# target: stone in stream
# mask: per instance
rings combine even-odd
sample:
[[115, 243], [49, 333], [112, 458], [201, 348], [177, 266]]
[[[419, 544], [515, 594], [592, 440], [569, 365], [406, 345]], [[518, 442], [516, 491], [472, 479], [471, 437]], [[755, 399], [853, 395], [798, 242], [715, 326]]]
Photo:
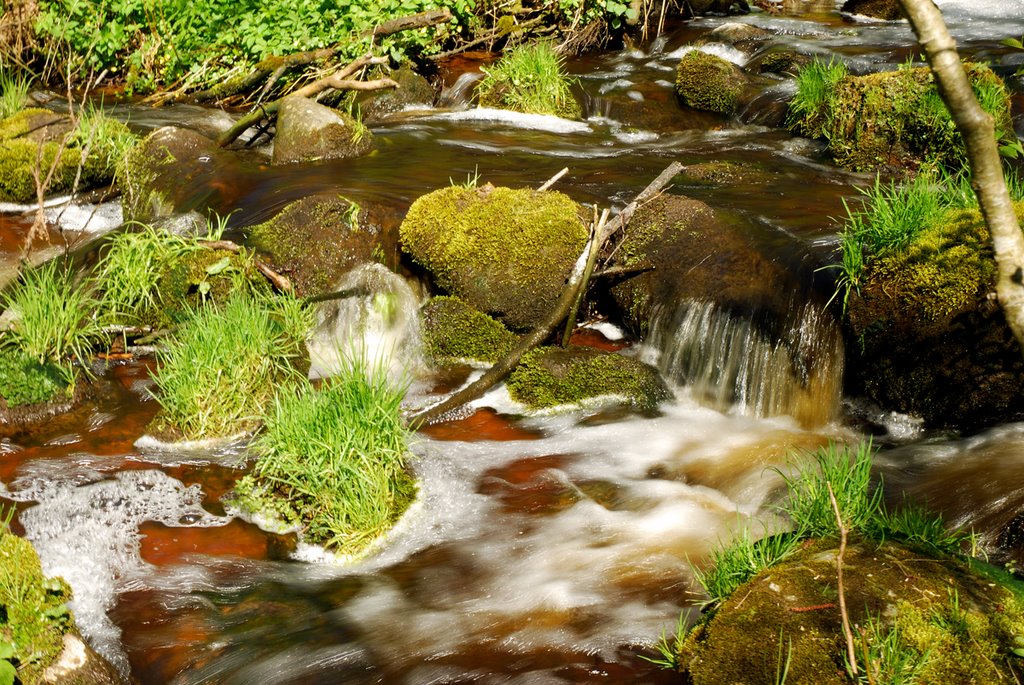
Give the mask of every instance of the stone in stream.
[[488, 364], [492, 364], [507, 356], [519, 339], [497, 320], [473, 308], [457, 297], [439, 296], [431, 299], [420, 311], [424, 353], [436, 364], [467, 361]]
[[436, 95], [433, 86], [422, 76], [418, 74], [408, 65], [403, 66], [385, 75], [398, 83], [398, 87], [378, 90], [357, 92], [355, 98], [362, 120], [367, 123], [378, 122], [390, 115], [408, 108], [431, 108]]
[[682, 104], [695, 109], [729, 115], [735, 112], [749, 80], [740, 68], [728, 61], [709, 53], [695, 49], [686, 53], [677, 65], [675, 90]]
[[320, 104], [310, 99], [297, 96], [288, 96], [282, 102], [277, 115], [276, 132], [274, 141], [273, 164], [281, 164], [357, 157], [371, 152], [375, 146], [372, 133], [360, 121], [345, 113]]
[[842, 12], [861, 15], [886, 20], [892, 20], [905, 19], [906, 15], [899, 0], [846, 0], [841, 8]]

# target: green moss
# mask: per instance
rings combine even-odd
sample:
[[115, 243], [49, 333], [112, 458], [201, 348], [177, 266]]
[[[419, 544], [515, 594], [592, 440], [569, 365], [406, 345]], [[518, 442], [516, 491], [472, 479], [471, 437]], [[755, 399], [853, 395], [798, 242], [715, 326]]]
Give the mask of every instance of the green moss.
[[14, 350], [4, 349], [0, 351], [0, 396], [8, 407], [37, 404], [50, 401], [68, 388], [62, 379], [61, 371], [51, 365], [41, 365], [30, 357]]
[[494, 363], [506, 356], [517, 342], [517, 337], [495, 319], [474, 309], [458, 298], [443, 296], [430, 299], [421, 312], [424, 350], [436, 364], [468, 359], [481, 362]]
[[[795, 130], [826, 139], [837, 165], [860, 171], [890, 168], [915, 168], [921, 165], [937, 165], [956, 169], [964, 165], [965, 153], [961, 139], [936, 89], [930, 70], [926, 66], [858, 76], [846, 76], [838, 80], [824, 101], [820, 112], [810, 112], [791, 121], [790, 126]], [[986, 110], [995, 117], [998, 138], [1012, 133], [1008, 95], [1004, 85], [987, 66], [967, 63], [965, 67], [975, 91]]]
[[231, 294], [238, 292], [267, 293], [271, 290], [269, 284], [256, 268], [251, 253], [244, 251], [237, 253], [221, 250], [201, 249], [178, 255], [169, 263], [163, 266], [156, 285], [158, 304], [142, 318], [147, 322], [157, 326], [173, 325], [183, 320], [191, 310], [206, 302], [226, 302]]
[[451, 187], [440, 189], [417, 199], [410, 208], [400, 228], [403, 249], [410, 253], [415, 261], [430, 271], [440, 287], [461, 298], [476, 309], [494, 315], [514, 330], [528, 328], [543, 320], [559, 297], [565, 281], [587, 239], [587, 230], [580, 219], [580, 207], [564, 194], [550, 191], [538, 192], [528, 189], [496, 188], [488, 184], [479, 188]]
[[506, 384], [510, 395], [513, 399], [535, 409], [579, 403], [589, 399], [611, 395], [624, 397], [626, 403], [643, 410], [654, 410], [657, 404], [670, 398], [671, 393], [655, 369], [641, 362], [617, 354], [598, 351], [588, 348], [569, 348], [548, 347], [536, 349], [525, 355], [508, 379]]
[[63, 650], [63, 635], [73, 628], [73, 620], [66, 605], [71, 598], [70, 587], [60, 578], [44, 578], [38, 556], [29, 542], [4, 530], [0, 536], [0, 641], [14, 645], [14, 655], [10, 661], [18, 667], [18, 682], [28, 685], [42, 682], [41, 677], [46, 668], [53, 663]]
[[692, 50], [684, 55], [677, 66], [676, 75], [676, 92], [682, 104], [696, 109], [723, 114], [730, 114], [734, 112], [745, 85], [745, 79], [739, 69], [729, 62], [721, 58], [699, 50]]

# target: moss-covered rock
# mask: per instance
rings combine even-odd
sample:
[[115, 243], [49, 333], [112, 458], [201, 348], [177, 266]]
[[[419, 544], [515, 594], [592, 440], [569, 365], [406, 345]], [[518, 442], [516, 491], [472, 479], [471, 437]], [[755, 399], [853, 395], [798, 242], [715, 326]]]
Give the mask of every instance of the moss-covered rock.
[[744, 22], [729, 21], [716, 27], [705, 36], [706, 41], [724, 43], [735, 46], [740, 49], [751, 49], [772, 38], [774, 34], [769, 30]]
[[[113, 182], [116, 169], [116, 161], [101, 153], [99, 144], [90, 145], [90, 154], [83, 160], [82, 142], [75, 136], [70, 119], [46, 110], [28, 109], [0, 122], [0, 202], [32, 203], [38, 199], [33, 171], [38, 165], [42, 179], [54, 172], [45, 191], [46, 196], [69, 192], [78, 180], [78, 190], [86, 190]], [[119, 128], [124, 135], [130, 135], [122, 124], [111, 122], [110, 126]]]
[[425, 355], [436, 363], [444, 363], [467, 360], [486, 363], [494, 363], [506, 356], [517, 342], [517, 337], [495, 319], [471, 307], [459, 298], [446, 296], [433, 297], [421, 310], [423, 344]]
[[735, 111], [747, 83], [746, 77], [737, 66], [717, 56], [695, 49], [686, 53], [677, 65], [675, 89], [681, 103], [691, 108], [728, 115]]
[[371, 152], [375, 146], [372, 134], [366, 126], [346, 113], [327, 107], [307, 98], [291, 96], [284, 99], [278, 111], [273, 156], [273, 164], [281, 164], [336, 159], [346, 159], [360, 156]]
[[529, 44], [522, 44], [502, 56], [497, 62], [483, 69], [485, 76], [477, 85], [475, 93], [480, 105], [533, 114], [551, 115], [569, 119], [579, 119], [582, 115], [581, 107], [572, 93], [569, 80], [562, 67], [562, 59], [549, 42], [540, 42]]
[[587, 230], [580, 218], [581, 207], [559, 192], [503, 188], [488, 184], [479, 188], [447, 187], [430, 193], [414, 201], [400, 228], [403, 249], [431, 273], [440, 287], [464, 300], [474, 308], [494, 316], [514, 330], [529, 328], [543, 320], [559, 297], [569, 274], [587, 239]]
[[5, 407], [13, 407], [43, 403], [53, 400], [59, 393], [66, 390], [61, 374], [54, 366], [40, 364], [34, 359], [16, 350], [10, 349], [0, 349], [0, 397]]
[[867, 16], [885, 20], [896, 20], [906, 18], [906, 15], [899, 0], [846, 0], [841, 8], [842, 12]]
[[[869, 265], [860, 292], [851, 294], [847, 314], [853, 336], [848, 348], [850, 391], [863, 392], [883, 407], [921, 416], [929, 426], [971, 429], [1024, 417], [1024, 402], [1020, 390], [1024, 385], [1024, 361], [994, 294], [995, 266], [988, 232], [978, 210], [958, 210], [922, 230], [904, 250], [876, 257]], [[1024, 204], [1016, 205], [1018, 216], [1024, 219]]]
[[[895, 629], [894, 638], [908, 656], [920, 658], [927, 653], [917, 681], [936, 685], [985, 684], [1006, 682], [1017, 665], [1013, 650], [1024, 635], [1024, 603], [1017, 592], [987, 576], [980, 576], [963, 563], [952, 559], [935, 559], [898, 544], [852, 541], [843, 558], [844, 594], [851, 622], [858, 633], [872, 617], [885, 633]], [[838, 607], [835, 541], [819, 541], [747, 582], [690, 633], [679, 650], [681, 663], [696, 685], [722, 685], [775, 682], [776, 669], [788, 663], [788, 684], [848, 684], [844, 661], [846, 650]], [[872, 640], [870, 631], [861, 639]]]
[[146, 317], [146, 322], [157, 327], [163, 327], [176, 324], [184, 319], [188, 313], [203, 304], [213, 302], [224, 303], [233, 294], [239, 292], [270, 292], [269, 282], [259, 273], [250, 252], [233, 252], [225, 250], [198, 249], [179, 255], [163, 266], [156, 285], [158, 303]]
[[775, 178], [775, 174], [761, 165], [755, 163], [724, 160], [718, 160], [684, 166], [680, 173], [686, 180], [702, 184], [719, 186], [724, 185], [757, 185], [770, 183]]
[[769, 47], [755, 56], [745, 65], [746, 69], [760, 73], [781, 74], [794, 72], [811, 61], [810, 57], [793, 51], [784, 45], [776, 45]]
[[[836, 164], [857, 171], [916, 169], [922, 165], [946, 167], [956, 169], [962, 167], [966, 156], [962, 141], [936, 88], [929, 67], [917, 67], [857, 76], [848, 75], [840, 79], [812, 119], [798, 118], [790, 123], [793, 129], [806, 135], [825, 138]], [[967, 63], [965, 68], [982, 105], [995, 119], [997, 134], [1000, 138], [1012, 134], [1008, 94], [1002, 82], [987, 66]]]
[[249, 244], [264, 256], [273, 268], [288, 275], [299, 296], [308, 296], [324, 293], [352, 268], [373, 259], [374, 253], [380, 249], [382, 234], [380, 227], [368, 221], [367, 212], [349, 200], [335, 195], [315, 195], [303, 198], [288, 205], [274, 218], [249, 229]]
[[624, 403], [642, 410], [654, 410], [658, 404], [671, 398], [672, 394], [656, 369], [648, 364], [617, 354], [589, 348], [573, 347], [566, 349], [558, 347], [545, 347], [536, 349], [525, 355], [506, 382], [510, 397], [532, 409], [541, 409], [564, 405], [578, 404], [594, 398], [613, 396], [621, 397]]
[[209, 182], [211, 175], [215, 169], [228, 163], [227, 153], [219, 149], [214, 141], [194, 131], [167, 125], [151, 133], [128, 154], [118, 169], [118, 183], [122, 190], [121, 204], [125, 221], [148, 223], [168, 217], [178, 210], [184, 201], [205, 193], [207, 197], [214, 191]]

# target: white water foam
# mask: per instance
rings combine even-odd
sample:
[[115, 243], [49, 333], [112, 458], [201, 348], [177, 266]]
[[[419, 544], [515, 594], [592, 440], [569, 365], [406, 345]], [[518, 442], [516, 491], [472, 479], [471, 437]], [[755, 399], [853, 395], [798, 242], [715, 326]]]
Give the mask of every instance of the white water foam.
[[517, 128], [545, 131], [555, 133], [589, 133], [592, 129], [587, 123], [565, 119], [551, 115], [531, 114], [484, 107], [478, 107], [465, 110], [433, 114], [429, 118], [453, 121], [475, 121], [501, 123]]

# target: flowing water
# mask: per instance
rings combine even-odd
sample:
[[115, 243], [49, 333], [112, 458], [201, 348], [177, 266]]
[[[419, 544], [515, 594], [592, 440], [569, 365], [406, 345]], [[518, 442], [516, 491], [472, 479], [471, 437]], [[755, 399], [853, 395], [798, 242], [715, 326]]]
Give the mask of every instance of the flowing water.
[[[690, 569], [715, 544], [742, 527], [768, 533], [785, 524], [772, 514], [791, 455], [828, 442], [873, 436], [884, 448], [876, 460], [890, 499], [926, 502], [957, 523], [977, 528], [991, 552], [1019, 559], [1024, 525], [1018, 514], [1024, 504], [1024, 427], [1009, 424], [969, 437], [925, 433], [912, 417], [887, 415], [840, 394], [843, 358], [836, 325], [820, 306], [831, 290], [826, 264], [844, 206], [870, 178], [829, 167], [819, 145], [774, 128], [793, 83], [783, 79], [767, 84], [733, 122], [680, 110], [671, 92], [674, 65], [690, 42], [727, 20], [708, 18], [670, 27], [641, 46], [571, 60], [589, 117], [576, 123], [465, 108], [472, 77], [452, 75], [442, 98], [449, 109], [404, 113], [375, 128], [380, 151], [359, 160], [272, 168], [256, 158], [214, 168], [190, 189], [181, 208], [229, 212], [237, 236], [298, 197], [327, 189], [381, 210], [391, 230], [419, 194], [475, 176], [496, 184], [536, 187], [564, 166], [571, 170], [557, 187], [580, 202], [622, 206], [674, 159], [690, 165], [727, 159], [758, 171], [721, 185], [679, 178], [674, 191], [704, 200], [745, 230], [798, 281], [783, 332], [772, 333], [709, 302], [686, 302], [656, 317], [647, 346], [636, 346], [598, 322], [580, 338], [658, 363], [676, 396], [651, 417], [606, 407], [566, 414], [527, 416], [500, 387], [475, 403], [462, 418], [422, 429], [412, 448], [423, 495], [379, 553], [355, 565], [337, 566], [286, 536], [268, 533], [227, 513], [219, 500], [251, 463], [243, 443], [199, 454], [144, 450], [134, 446], [155, 410], [147, 361], [115, 362], [102, 370], [99, 398], [29, 434], [10, 433], [0, 442], [2, 495], [19, 509], [13, 526], [36, 544], [47, 572], [64, 575], [75, 589], [74, 612], [91, 643], [139, 683], [659, 683], [672, 679], [638, 657], [700, 597]], [[374, 293], [322, 312], [318, 341], [356, 337], [415, 377], [409, 403], [420, 403], [465, 379], [431, 377], [417, 360], [416, 291], [383, 269], [354, 273], [348, 286]], [[758, 13], [742, 19], [773, 30], [783, 42], [806, 53], [840, 56], [859, 71], [890, 67], [916, 54], [907, 25], [839, 16], [834, 2], [784, 0], [777, 14]], [[1024, 1], [941, 2], [964, 51], [996, 62], [1010, 76], [1022, 60], [997, 40], [1024, 34]], [[170, 123], [214, 134], [231, 121], [223, 112], [179, 106], [158, 110], [118, 109], [140, 131]], [[29, 221], [0, 216], [0, 248], [12, 259]], [[749, 57], [723, 44], [702, 47], [739, 63]], [[52, 239], [79, 240], [82, 218]], [[335, 359], [319, 354], [316, 374], [329, 373]], [[104, 207], [105, 226], [116, 223], [116, 211]]]

